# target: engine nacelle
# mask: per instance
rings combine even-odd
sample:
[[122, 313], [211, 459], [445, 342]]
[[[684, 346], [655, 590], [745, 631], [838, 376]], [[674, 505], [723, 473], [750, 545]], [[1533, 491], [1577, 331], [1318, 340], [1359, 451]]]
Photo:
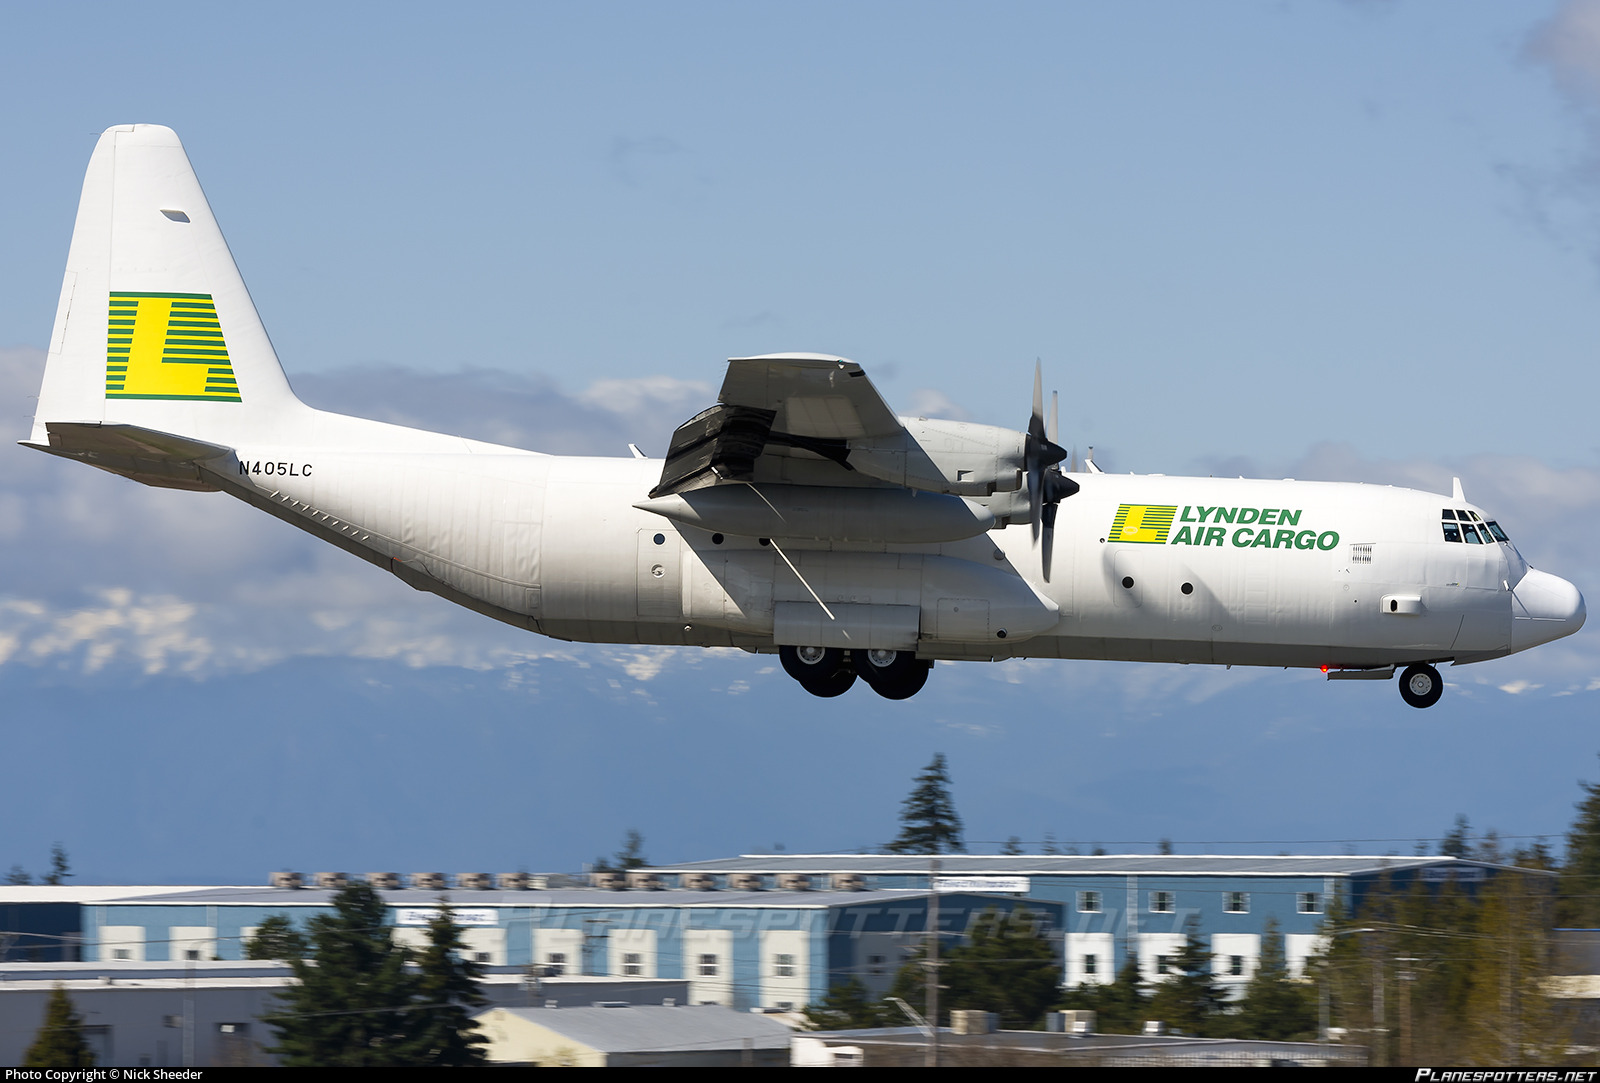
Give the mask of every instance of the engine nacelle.
[[900, 417], [904, 430], [895, 438], [865, 438], [850, 441], [847, 464], [867, 476], [912, 489], [966, 496], [984, 496], [1017, 490], [1024, 485], [1026, 434], [1014, 429], [955, 421]]

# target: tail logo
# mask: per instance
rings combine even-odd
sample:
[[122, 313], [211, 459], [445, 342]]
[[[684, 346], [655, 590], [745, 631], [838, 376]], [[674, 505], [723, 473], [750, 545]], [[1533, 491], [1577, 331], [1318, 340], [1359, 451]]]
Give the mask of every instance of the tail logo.
[[109, 303], [106, 376], [107, 399], [209, 400], [239, 402], [241, 397], [211, 294], [111, 292]]

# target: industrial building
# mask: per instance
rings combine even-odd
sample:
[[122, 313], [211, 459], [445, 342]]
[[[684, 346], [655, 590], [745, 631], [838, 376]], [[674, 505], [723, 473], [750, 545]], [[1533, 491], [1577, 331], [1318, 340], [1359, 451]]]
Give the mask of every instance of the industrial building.
[[[790, 855], [753, 855], [654, 867], [650, 871], [663, 881], [706, 886], [735, 882], [751, 886], [800, 880], [851, 884], [868, 891], [926, 889], [1005, 895], [1059, 908], [1064, 985], [1111, 983], [1129, 951], [1137, 951], [1141, 977], [1149, 982], [1167, 970], [1166, 959], [1180, 951], [1191, 918], [1213, 953], [1215, 981], [1238, 994], [1254, 973], [1268, 921], [1274, 922], [1284, 941], [1291, 972], [1298, 975], [1319, 946], [1322, 922], [1336, 903], [1350, 913], [1371, 891], [1387, 886], [1404, 890], [1415, 882], [1456, 884], [1468, 890], [1498, 874], [1549, 875], [1539, 872], [1449, 857], [1345, 856], [1071, 855], [939, 855], [936, 875], [927, 856], [872, 854]], [[860, 959], [838, 959], [835, 972], [862, 966]]]
[[[830, 985], [855, 973], [872, 989], [884, 989], [905, 957], [923, 939], [931, 897], [926, 888], [869, 891], [753, 890], [616, 890], [586, 889], [457, 891], [450, 900], [468, 950], [484, 965], [539, 968], [543, 973], [687, 980], [689, 1003], [715, 1003], [737, 1008], [799, 1009], [824, 997]], [[243, 958], [243, 944], [268, 916], [285, 915], [302, 929], [314, 914], [331, 912], [331, 889], [220, 887], [95, 901], [83, 909], [81, 953], [85, 960], [176, 963]], [[1027, 911], [1026, 920], [1047, 932], [1062, 928], [1062, 906], [1008, 895], [941, 891], [938, 896], [939, 928], [958, 937], [985, 914]], [[398, 940], [419, 944], [439, 904], [439, 891], [396, 888], [382, 891]]]

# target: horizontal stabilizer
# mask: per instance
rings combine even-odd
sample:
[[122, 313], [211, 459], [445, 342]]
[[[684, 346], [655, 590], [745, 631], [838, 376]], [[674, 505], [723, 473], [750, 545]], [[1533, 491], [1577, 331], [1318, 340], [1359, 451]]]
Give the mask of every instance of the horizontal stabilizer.
[[84, 462], [152, 486], [207, 491], [214, 491], [219, 487], [201, 479], [199, 463], [233, 454], [231, 448], [129, 424], [106, 424], [90, 422], [48, 422], [45, 426], [48, 444], [22, 441], [24, 446]]

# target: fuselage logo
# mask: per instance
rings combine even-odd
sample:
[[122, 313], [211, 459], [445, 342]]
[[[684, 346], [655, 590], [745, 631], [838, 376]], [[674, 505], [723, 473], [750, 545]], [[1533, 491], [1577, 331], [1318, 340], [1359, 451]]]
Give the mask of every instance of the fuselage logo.
[[242, 401], [212, 296], [207, 294], [111, 292], [109, 302], [105, 397], [144, 399]]
[[1125, 505], [1120, 505], [1114, 519], [1107, 541], [1147, 544], [1166, 544], [1171, 527], [1178, 510], [1177, 506]]
[[1329, 551], [1339, 544], [1338, 532], [1304, 529], [1301, 525], [1302, 509], [1263, 508], [1195, 505], [1175, 506], [1122, 504], [1118, 508], [1105, 542], [1166, 545], [1221, 546]]

